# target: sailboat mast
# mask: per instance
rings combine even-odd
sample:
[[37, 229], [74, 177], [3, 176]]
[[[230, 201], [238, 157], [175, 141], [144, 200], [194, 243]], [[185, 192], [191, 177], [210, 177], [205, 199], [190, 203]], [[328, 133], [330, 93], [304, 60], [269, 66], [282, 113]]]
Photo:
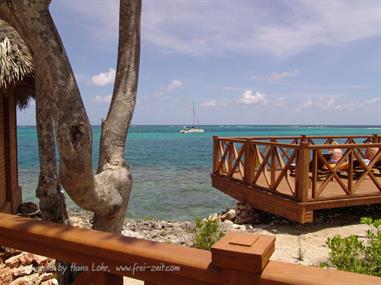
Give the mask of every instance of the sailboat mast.
[[195, 122], [195, 107], [193, 102], [193, 125], [197, 124]]

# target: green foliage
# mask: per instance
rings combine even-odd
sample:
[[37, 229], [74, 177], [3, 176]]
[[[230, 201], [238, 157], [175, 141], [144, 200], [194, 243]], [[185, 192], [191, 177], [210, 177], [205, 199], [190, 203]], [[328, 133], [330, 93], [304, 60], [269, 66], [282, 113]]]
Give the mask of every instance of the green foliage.
[[214, 220], [207, 219], [202, 221], [199, 217], [195, 219], [196, 232], [195, 236], [194, 243], [197, 248], [209, 250], [213, 244], [214, 244], [224, 236], [220, 229], [220, 227], [218, 221]]
[[338, 235], [335, 236], [331, 239], [327, 239], [327, 244], [331, 251], [328, 263], [320, 264], [323, 266], [333, 266], [340, 270], [361, 273], [370, 275], [381, 276], [381, 219], [374, 220], [368, 217], [365, 217], [361, 219], [361, 224], [367, 224], [369, 228], [366, 233], [366, 237], [360, 238], [358, 236], [352, 235], [344, 238]]

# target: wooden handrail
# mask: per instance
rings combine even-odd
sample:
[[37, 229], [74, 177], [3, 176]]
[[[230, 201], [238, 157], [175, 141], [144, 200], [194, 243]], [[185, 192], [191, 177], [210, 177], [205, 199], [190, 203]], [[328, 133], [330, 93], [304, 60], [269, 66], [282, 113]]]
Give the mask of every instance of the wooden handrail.
[[235, 137], [228, 137], [216, 136], [216, 138], [221, 139], [236, 139], [245, 140], [250, 139], [248, 140], [255, 139], [303, 139], [301, 138], [310, 139], [320, 139], [329, 138], [338, 139], [343, 138], [341, 139], [350, 138], [380, 138], [381, 134], [374, 134], [372, 135], [318, 135], [310, 136], [306, 135], [294, 136], [255, 136]]
[[[201, 285], [212, 284], [235, 284], [239, 285], [258, 284], [278, 285], [285, 284], [353, 284], [374, 285], [380, 282], [379, 278], [364, 275], [289, 264], [281, 262], [268, 261], [274, 250], [274, 237], [237, 233], [230, 233], [212, 247], [212, 252], [208, 251], [168, 244], [155, 242], [92, 230], [44, 222], [6, 214], [0, 214], [0, 244], [66, 261], [89, 266], [90, 270], [99, 266], [107, 266], [109, 271], [104, 273], [108, 278], [103, 277], [104, 282], [99, 284], [111, 284], [109, 280], [118, 280], [109, 275], [128, 276], [143, 280], [151, 284], [197, 284]], [[160, 271], [152, 272], [148, 270], [142, 271], [116, 270], [117, 266], [140, 266], [177, 266], [178, 271]], [[104, 272], [92, 272], [97, 277]], [[90, 276], [84, 276], [83, 280], [89, 280]]]
[[[301, 139], [306, 139], [304, 140], [313, 139], [326, 139], [333, 138], [331, 139], [344, 138], [379, 138], [376, 136], [274, 136], [252, 137], [223, 137], [213, 136], [214, 141], [220, 141], [240, 143], [251, 143], [261, 145], [271, 145], [292, 148], [298, 148], [301, 143], [287, 143], [275, 141], [270, 141], [278, 139], [280, 140]], [[381, 147], [381, 142], [369, 142], [367, 143], [355, 143], [333, 144], [326, 143], [318, 144], [308, 143], [308, 147], [312, 149], [323, 149], [325, 148], [330, 149], [335, 148], [339, 148], [372, 147]]]
[[[37, 221], [31, 219], [0, 213], [0, 244], [51, 257], [68, 262], [74, 262], [92, 267], [93, 263], [97, 265], [102, 263], [110, 265], [110, 271], [114, 274], [133, 277], [154, 283], [167, 279], [171, 276], [178, 275], [177, 280], [187, 279], [196, 280], [212, 284], [219, 284], [219, 270], [210, 266], [211, 262], [211, 255], [209, 251], [155, 242], [87, 229]], [[148, 272], [127, 272], [117, 270], [116, 266], [134, 266], [134, 264], [154, 266], [180, 266], [181, 270], [177, 272], [159, 272], [155, 274]]]
[[351, 149], [360, 147], [363, 148], [381, 147], [381, 143], [367, 143], [357, 144], [352, 143], [354, 144], [328, 144], [310, 145], [307, 147], [310, 149], [328, 149], [343, 148], [347, 148]]

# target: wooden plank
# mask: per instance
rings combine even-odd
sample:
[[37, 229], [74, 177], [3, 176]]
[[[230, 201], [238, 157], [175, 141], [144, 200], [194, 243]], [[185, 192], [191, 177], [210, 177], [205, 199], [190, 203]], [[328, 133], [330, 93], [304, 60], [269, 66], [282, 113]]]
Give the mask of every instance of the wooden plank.
[[[228, 165], [226, 159], [227, 156], [230, 150], [230, 148], [231, 144], [227, 144], [226, 148], [223, 147], [221, 142], [221, 159], [218, 166], [218, 171], [227, 172], [228, 174]], [[223, 165], [225, 165], [225, 169], [221, 169]]]
[[290, 168], [291, 165], [296, 155], [296, 151], [295, 150], [289, 159], [286, 165], [282, 164], [282, 170], [280, 174], [279, 174], [277, 179], [274, 185], [274, 189], [278, 187], [281, 182], [283, 177], [286, 176], [285, 179], [292, 193], [294, 194], [294, 192], [291, 186], [289, 181], [288, 180], [287, 173]]
[[323, 209], [346, 207], [364, 205], [381, 204], [381, 194], [371, 195], [353, 196], [345, 198], [332, 198], [322, 199], [314, 201], [309, 201], [304, 204], [307, 211]]
[[318, 183], [317, 185], [318, 175], [318, 157], [317, 152], [320, 152], [320, 150], [313, 150], [313, 161], [312, 178], [312, 197], [313, 199], [318, 197], [318, 192], [317, 194], [318, 188]]
[[237, 155], [237, 151], [235, 147], [234, 146], [234, 150], [235, 162], [232, 168], [229, 173], [229, 176], [233, 176], [238, 166], [239, 170], [239, 172], [243, 180], [243, 175], [244, 175], [240, 168], [241, 160], [242, 157], [244, 152], [244, 148], [242, 146], [239, 152]]
[[270, 188], [274, 190], [275, 178], [276, 165], [275, 158], [275, 148], [277, 147], [271, 147], [269, 151], [270, 151], [270, 162], [271, 160], [270, 169], [271, 173], [270, 178]]
[[218, 173], [219, 169], [218, 170], [219, 160], [219, 142], [216, 136], [214, 136], [213, 139], [213, 173]]
[[381, 147], [381, 143], [374, 143], [370, 144], [325, 144], [313, 145], [309, 145], [309, 148], [312, 149], [332, 149], [336, 148], [347, 149], [354, 149], [360, 147], [365, 147], [363, 148], [372, 147]]
[[370, 176], [373, 181], [380, 191], [381, 191], [381, 187], [380, 185], [374, 176], [371, 172], [372, 169], [376, 162], [380, 160], [381, 158], [381, 149], [380, 149], [370, 163], [366, 166], [363, 160], [361, 160], [359, 156], [355, 153], [355, 155], [357, 158], [360, 164], [364, 170], [364, 172], [360, 178], [358, 179], [353, 188], [353, 192], [355, 192], [358, 188], [360, 184], [365, 178], [368, 174]]
[[296, 150], [293, 151], [290, 157], [287, 157], [287, 164], [285, 164], [282, 158], [280, 153], [278, 147], [276, 150], [276, 155], [279, 162], [279, 164], [282, 170], [274, 184], [273, 187], [274, 191], [277, 188], [282, 180], [283, 179], [285, 180], [293, 196], [294, 194], [295, 196], [295, 192], [292, 187], [289, 181], [288, 170], [289, 170], [294, 159], [296, 155]]
[[232, 164], [233, 160], [233, 149], [235, 148], [235, 144], [232, 142], [230, 142], [229, 145], [228, 162], [227, 160], [228, 166], [227, 170], [228, 174], [228, 175], [232, 172], [233, 162]]
[[[75, 262], [82, 265], [86, 265], [90, 268], [102, 264], [107, 265], [111, 273], [143, 280], [158, 284], [197, 284], [201, 285], [212, 284], [219, 284], [219, 269], [211, 266], [211, 255], [209, 251], [127, 237], [115, 234], [45, 222], [37, 221], [31, 219], [5, 214], [0, 214], [0, 244], [68, 262]], [[135, 266], [160, 266], [177, 266], [179, 270], [165, 271], [152, 271], [148, 269], [144, 271], [137, 269], [135, 271], [126, 269], [129, 265], [132, 269]], [[121, 269], [116, 266], [125, 266]]]
[[291, 284], [296, 285], [333, 285], [331, 284], [340, 285], [346, 285], [350, 284], [357, 285], [371, 285], [380, 284], [380, 278], [378, 277], [341, 271], [329, 269], [323, 269], [316, 267], [308, 267], [301, 265], [287, 263], [276, 261], [270, 261], [260, 276], [253, 280], [251, 284], [266, 285], [282, 284], [287, 285]]
[[353, 154], [354, 150], [350, 150], [348, 157], [348, 181], [347, 185], [348, 191], [350, 194], [351, 196], [353, 193], [353, 169], [354, 167], [353, 162], [354, 162], [353, 158]]
[[[371, 285], [379, 283], [380, 278], [371, 276], [333, 270], [326, 270], [315, 267], [309, 267], [281, 262], [269, 261], [260, 274], [251, 273], [243, 266], [239, 267], [242, 271], [217, 266], [211, 263], [211, 253], [207, 251], [125, 237], [118, 235], [45, 222], [0, 213], [0, 243], [23, 250], [72, 262], [77, 262], [82, 265], [97, 264], [109, 265], [110, 272], [91, 272], [92, 277], [88, 278], [84, 275], [83, 280], [93, 279], [94, 285], [115, 284], [120, 284], [121, 278], [109, 274], [132, 276], [137, 279], [144, 280], [145, 284], [192, 285], [230, 284], [245, 285], [253, 284], [272, 285], [302, 285], [354, 284]], [[133, 265], [140, 264], [146, 266], [156, 263], [173, 264], [179, 265], [179, 271], [157, 271], [153, 272], [149, 270], [132, 272], [127, 270], [119, 271], [112, 269], [118, 264]], [[264, 255], [263, 261], [267, 261], [273, 247], [268, 247], [271, 251], [262, 251]], [[238, 239], [239, 243], [246, 243], [247, 239]], [[245, 255], [249, 253], [240, 252]], [[244, 262], [242, 259], [237, 262]]]
[[259, 167], [254, 177], [253, 182], [255, 184], [257, 184], [257, 180], [258, 180], [261, 174], [263, 174], [264, 177], [268, 187], [270, 184], [267, 172], [268, 172], [267, 168], [267, 164], [270, 157], [271, 151], [271, 149], [269, 150], [264, 158], [262, 158], [262, 154], [260, 153], [259, 149], [256, 144], [255, 147], [256, 157], [258, 158], [260, 166]]
[[5, 143], [5, 117], [4, 119], [5, 109], [4, 102], [5, 98], [4, 95], [0, 94], [0, 147], [0, 205], [3, 205], [6, 201], [6, 195], [7, 191], [6, 182], [6, 162]]
[[294, 220], [301, 223], [313, 221], [303, 221], [304, 213], [304, 206], [290, 199], [285, 198], [275, 194], [264, 191], [257, 187], [243, 184], [242, 182], [232, 180], [226, 177], [216, 175], [212, 175], [212, 186], [220, 190], [226, 194], [240, 201], [250, 203], [255, 208]]
[[308, 142], [301, 142], [300, 147], [297, 151], [296, 175], [296, 183], [295, 187], [296, 191], [296, 195], [299, 201], [303, 202], [307, 200], [308, 196], [309, 180], [309, 155]]
[[253, 150], [253, 146], [250, 142], [245, 142], [244, 145], [244, 177], [243, 179], [246, 184], [252, 184], [254, 179], [256, 166], [256, 158], [255, 154]]
[[1, 205], [0, 206], [0, 212], [5, 213], [11, 213], [11, 204], [8, 200], [7, 202], [5, 202]]
[[8, 165], [9, 169], [8, 176], [9, 176], [7, 197], [11, 203], [11, 212], [16, 214], [18, 207], [22, 201], [21, 189], [18, 184], [18, 170], [17, 147], [17, 133], [16, 96], [14, 88], [9, 88], [10, 92], [8, 102], [8, 120], [7, 129], [8, 135], [7, 139], [8, 159]]

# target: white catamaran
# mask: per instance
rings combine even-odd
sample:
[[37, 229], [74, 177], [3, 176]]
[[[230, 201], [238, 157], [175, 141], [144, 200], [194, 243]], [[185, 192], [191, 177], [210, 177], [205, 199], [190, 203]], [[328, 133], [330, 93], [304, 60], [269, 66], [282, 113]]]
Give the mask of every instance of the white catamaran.
[[193, 125], [190, 127], [188, 127], [184, 126], [180, 131], [180, 133], [203, 133], [205, 132], [204, 129], [197, 127], [195, 127], [195, 125], [199, 126], [199, 124], [194, 104], [193, 105]]

